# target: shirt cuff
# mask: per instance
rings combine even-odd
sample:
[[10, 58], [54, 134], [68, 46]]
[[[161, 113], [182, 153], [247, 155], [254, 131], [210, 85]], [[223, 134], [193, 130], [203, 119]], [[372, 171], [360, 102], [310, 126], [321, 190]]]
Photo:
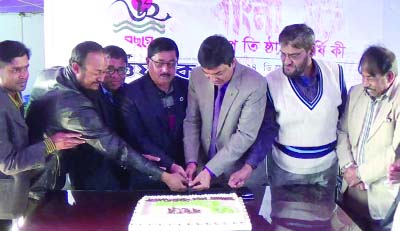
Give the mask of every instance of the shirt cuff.
[[352, 161], [348, 163], [343, 166], [340, 170], [340, 175], [343, 175], [345, 170], [350, 167], [354, 165], [356, 165], [354, 161]]
[[216, 176], [209, 168], [205, 166], [203, 170], [209, 171], [208, 172], [212, 178], [216, 177]]
[[186, 163], [186, 167], [187, 166], [192, 163], [196, 165], [197, 167], [198, 165], [196, 161], [190, 161]]
[[45, 138], [44, 141], [46, 148], [46, 153], [49, 154], [54, 153], [52, 152], [56, 151], [56, 147], [53, 141], [49, 138]]
[[258, 165], [254, 163], [251, 161], [246, 161], [246, 164], [250, 165], [253, 170], [257, 168]]

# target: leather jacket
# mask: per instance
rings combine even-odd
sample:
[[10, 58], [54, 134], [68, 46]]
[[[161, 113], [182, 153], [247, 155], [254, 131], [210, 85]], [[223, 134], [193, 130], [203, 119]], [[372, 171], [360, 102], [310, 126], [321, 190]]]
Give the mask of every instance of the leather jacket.
[[[140, 154], [133, 149], [111, 129], [107, 127], [101, 115], [99, 106], [91, 92], [84, 89], [80, 86], [75, 76], [70, 67], [56, 67], [43, 71], [37, 79], [33, 88], [29, 105], [27, 111], [27, 122], [30, 127], [30, 136], [33, 142], [37, 139], [42, 138], [45, 134], [49, 136], [60, 131], [71, 131], [81, 133], [86, 142], [85, 146], [93, 149], [96, 155], [101, 155], [105, 158], [114, 160], [117, 164], [128, 168], [132, 168], [148, 175], [154, 180], [159, 180], [163, 171], [150, 161], [146, 159]], [[72, 156], [78, 159], [87, 153], [78, 153], [72, 149], [63, 151], [61, 157], [61, 171], [68, 171], [68, 161], [63, 161], [63, 154], [70, 152], [74, 152]], [[84, 163], [89, 168], [92, 163], [91, 159], [86, 158]]]

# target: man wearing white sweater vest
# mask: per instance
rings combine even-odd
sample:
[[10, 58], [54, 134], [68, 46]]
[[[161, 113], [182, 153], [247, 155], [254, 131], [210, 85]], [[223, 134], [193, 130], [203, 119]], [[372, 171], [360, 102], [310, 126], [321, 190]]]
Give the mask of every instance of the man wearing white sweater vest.
[[315, 49], [315, 36], [313, 30], [305, 24], [294, 24], [285, 27], [279, 36], [282, 67], [267, 75], [269, 101], [274, 105], [276, 116], [276, 122], [279, 126], [279, 133], [275, 141], [269, 163], [268, 170], [272, 186], [299, 184], [312, 184], [326, 187], [332, 193], [334, 192], [337, 172], [338, 172], [336, 151], [336, 128], [346, 100], [347, 91], [345, 86], [342, 67], [335, 63], [329, 63], [314, 59]]

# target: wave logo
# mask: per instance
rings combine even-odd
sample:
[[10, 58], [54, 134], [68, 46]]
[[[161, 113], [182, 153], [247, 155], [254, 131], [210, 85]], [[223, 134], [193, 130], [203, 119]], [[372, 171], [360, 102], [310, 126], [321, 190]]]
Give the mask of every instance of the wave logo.
[[[130, 7], [126, 0], [116, 0], [110, 5], [120, 4], [128, 12], [130, 19], [125, 19], [113, 24], [114, 28], [113, 32], [117, 33], [123, 30], [127, 30], [131, 31], [135, 33], [143, 33], [147, 31], [156, 31], [161, 34], [165, 34], [165, 21], [171, 18], [170, 14], [168, 12], [164, 18], [157, 17], [160, 11], [160, 6], [153, 2], [153, 0], [133, 0], [130, 2], [131, 7]], [[132, 7], [135, 10], [131, 10]]]

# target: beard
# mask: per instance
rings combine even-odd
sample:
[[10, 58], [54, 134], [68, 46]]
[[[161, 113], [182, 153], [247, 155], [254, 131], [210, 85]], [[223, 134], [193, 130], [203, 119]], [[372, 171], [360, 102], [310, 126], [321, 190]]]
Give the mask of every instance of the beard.
[[307, 59], [304, 59], [301, 63], [297, 65], [293, 65], [294, 69], [292, 72], [289, 72], [285, 70], [285, 66], [283, 64], [283, 72], [287, 77], [292, 78], [300, 76], [303, 74], [307, 66]]

